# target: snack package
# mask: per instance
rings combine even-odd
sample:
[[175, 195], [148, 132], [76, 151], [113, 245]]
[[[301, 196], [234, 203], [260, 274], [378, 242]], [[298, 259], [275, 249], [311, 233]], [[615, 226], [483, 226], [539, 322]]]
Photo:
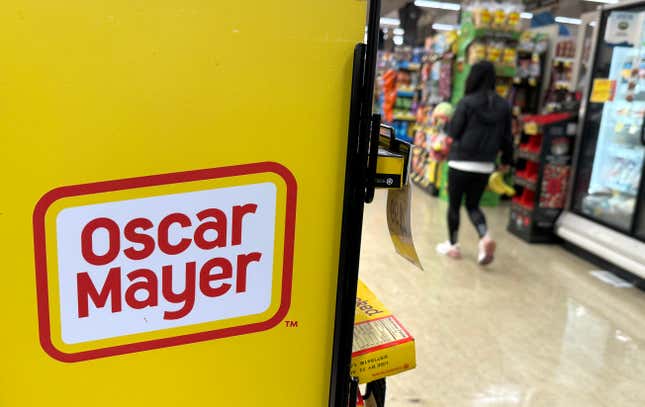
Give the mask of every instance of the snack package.
[[505, 6], [501, 4], [497, 4], [493, 14], [492, 28], [502, 30], [504, 30], [506, 27], [507, 14], [506, 13]]
[[518, 0], [511, 0], [507, 5], [507, 11], [506, 28], [510, 31], [520, 31], [521, 25], [521, 13], [524, 8], [522, 1]]
[[502, 64], [505, 66], [511, 67], [515, 67], [517, 64], [517, 50], [513, 48], [509, 47], [505, 48], [504, 49], [502, 59]]
[[487, 3], [478, 0], [473, 3], [471, 10], [475, 27], [480, 28], [487, 28], [491, 27], [492, 19], [492, 15]]
[[472, 43], [468, 50], [468, 64], [472, 65], [482, 60], [486, 59], [487, 53], [487, 49], [486, 44], [480, 41], [476, 41]]
[[501, 56], [504, 48], [504, 43], [499, 41], [491, 40], [488, 44], [487, 48], [486, 57], [487, 60], [495, 64], [497, 64], [501, 60]]
[[520, 29], [520, 12], [518, 8], [514, 8], [513, 10], [508, 13], [507, 22], [507, 26], [508, 30], [513, 31], [519, 31]]

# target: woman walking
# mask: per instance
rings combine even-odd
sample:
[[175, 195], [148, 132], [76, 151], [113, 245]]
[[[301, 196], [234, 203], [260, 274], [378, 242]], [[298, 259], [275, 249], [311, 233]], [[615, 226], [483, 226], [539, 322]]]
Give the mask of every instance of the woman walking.
[[458, 104], [452, 120], [449, 133], [453, 141], [448, 158], [448, 185], [449, 201], [448, 218], [449, 240], [437, 246], [437, 251], [441, 254], [457, 259], [462, 258], [458, 238], [461, 203], [465, 201], [466, 210], [480, 237], [478, 262], [482, 265], [488, 265], [493, 261], [496, 245], [489, 232], [484, 214], [480, 208], [479, 203], [487, 185], [490, 174], [495, 171], [495, 164], [501, 151], [501, 171], [507, 171], [512, 160], [513, 146], [511, 127], [512, 114], [508, 102], [495, 93], [496, 74], [494, 65], [486, 60], [473, 65], [466, 82], [465, 96]]

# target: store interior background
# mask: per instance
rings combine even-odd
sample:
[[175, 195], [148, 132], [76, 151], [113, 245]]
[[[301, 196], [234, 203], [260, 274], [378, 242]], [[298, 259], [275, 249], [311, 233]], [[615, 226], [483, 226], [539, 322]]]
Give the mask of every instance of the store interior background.
[[[419, 178], [412, 183], [412, 226], [416, 247], [425, 271], [421, 272], [391, 250], [386, 222], [386, 192], [378, 191], [374, 204], [366, 206], [360, 276], [415, 336], [417, 352], [417, 368], [388, 379], [387, 406], [547, 406], [552, 407], [599, 406], [644, 406], [645, 400], [645, 292], [637, 287], [642, 283], [641, 277], [586, 253], [578, 253], [553, 232], [547, 244], [531, 242], [531, 236], [508, 232], [518, 219], [513, 211], [518, 201], [502, 199], [484, 208], [499, 248], [494, 264], [485, 270], [476, 264], [477, 236], [463, 212], [460, 240], [465, 259], [457, 261], [437, 255], [435, 246], [446, 239], [446, 202], [441, 197], [441, 186], [425, 185]], [[581, 29], [597, 26], [595, 10], [606, 1], [549, 1], [518, 3], [522, 8], [521, 29], [548, 33], [550, 60], [542, 65], [542, 74], [555, 72], [553, 68], [576, 71], [565, 85], [541, 77], [528, 87], [543, 88], [534, 114], [569, 112], [574, 122], [582, 99], [589, 91], [588, 66], [582, 59], [587, 58], [593, 38], [590, 34], [581, 39], [578, 35]], [[416, 39], [407, 36], [400, 11], [414, 3], [404, 0], [383, 0], [381, 26], [384, 35], [383, 51], [395, 55], [404, 46], [427, 46], [426, 38], [459, 29], [465, 4], [457, 2], [417, 2], [419, 14]], [[376, 95], [384, 93], [383, 76], [390, 66], [379, 60]], [[563, 56], [558, 57], [555, 48], [559, 41], [568, 41], [578, 49], [561, 51]], [[457, 56], [452, 57], [453, 78], [458, 65]], [[410, 130], [408, 142], [415, 143], [415, 130]], [[519, 133], [523, 134], [525, 122], [518, 119]], [[635, 198], [639, 207], [644, 197], [642, 192]], [[375, 103], [377, 109], [383, 111], [383, 99]], [[543, 124], [536, 119], [541, 132]]]

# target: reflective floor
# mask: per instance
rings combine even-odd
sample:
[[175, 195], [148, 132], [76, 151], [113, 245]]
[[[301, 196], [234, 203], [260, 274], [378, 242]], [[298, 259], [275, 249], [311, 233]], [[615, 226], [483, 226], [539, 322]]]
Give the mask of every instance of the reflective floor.
[[526, 244], [505, 231], [508, 210], [504, 207], [486, 210], [491, 228], [499, 246], [496, 263], [484, 270], [476, 265], [476, 235], [470, 223], [462, 216], [461, 241], [464, 260], [458, 261], [438, 257], [434, 250], [435, 244], [446, 239], [444, 203], [414, 188], [413, 194], [413, 230], [418, 252], [427, 271], [421, 272], [396, 255], [389, 240], [385, 217], [385, 193], [379, 192], [374, 203], [366, 207], [361, 264], [361, 277], [417, 339], [417, 369], [388, 379], [388, 407], [415, 406], [460, 407], [464, 406], [629, 407], [645, 407], [645, 293], [632, 288], [615, 288], [591, 276], [594, 266], [556, 246]]

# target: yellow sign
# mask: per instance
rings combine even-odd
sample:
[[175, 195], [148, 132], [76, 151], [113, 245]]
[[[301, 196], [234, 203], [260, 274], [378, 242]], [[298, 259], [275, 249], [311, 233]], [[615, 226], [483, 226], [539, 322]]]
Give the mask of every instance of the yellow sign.
[[613, 100], [616, 88], [616, 83], [614, 80], [606, 79], [594, 79], [593, 84], [590, 100], [593, 103], [601, 103], [608, 102]]
[[0, 339], [0, 406], [89, 405], [96, 406], [296, 406], [306, 402], [329, 405], [334, 341], [336, 303], [354, 46], [363, 40], [367, 1], [204, 2], [199, 0], [26, 2], [7, 0], [0, 15], [0, 125], [0, 167], [3, 192], [0, 207], [0, 245], [6, 271], [0, 305], [3, 311], [3, 334]]

